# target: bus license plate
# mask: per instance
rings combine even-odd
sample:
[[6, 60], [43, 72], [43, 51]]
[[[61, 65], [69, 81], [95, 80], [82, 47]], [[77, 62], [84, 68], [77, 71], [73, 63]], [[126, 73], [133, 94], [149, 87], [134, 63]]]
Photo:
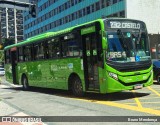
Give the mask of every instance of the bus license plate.
[[136, 84], [134, 87], [134, 89], [141, 89], [143, 86], [143, 84]]

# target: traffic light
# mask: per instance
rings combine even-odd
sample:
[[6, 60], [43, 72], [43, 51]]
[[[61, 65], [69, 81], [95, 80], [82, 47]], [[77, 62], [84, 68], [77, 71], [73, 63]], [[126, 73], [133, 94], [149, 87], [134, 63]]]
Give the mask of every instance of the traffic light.
[[35, 18], [36, 18], [36, 6], [37, 5], [33, 4], [29, 6], [29, 15], [30, 13], [32, 17]]

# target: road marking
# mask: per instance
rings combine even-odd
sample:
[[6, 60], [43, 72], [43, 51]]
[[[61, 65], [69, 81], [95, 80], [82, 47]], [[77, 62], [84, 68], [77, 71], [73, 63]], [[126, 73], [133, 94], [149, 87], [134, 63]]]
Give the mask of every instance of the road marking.
[[157, 95], [160, 96], [160, 93], [159, 93], [155, 90], [150, 87], [146, 87]]
[[151, 99], [160, 98], [160, 97], [150, 97], [148, 98], [139, 98], [142, 100], [146, 100]]
[[134, 90], [132, 90], [132, 92], [135, 98], [134, 99], [136, 103], [139, 108], [143, 108], [140, 101], [139, 100], [136, 95]]
[[119, 108], [124, 109], [135, 111], [146, 113], [154, 115], [160, 116], [160, 110], [156, 110], [148, 108], [143, 108], [145, 107], [140, 108], [136, 106], [132, 106], [124, 104], [112, 102], [110, 101], [97, 101], [97, 100], [93, 102], [90, 102], [94, 100], [89, 100], [76, 98], [76, 100], [86, 101], [87, 102], [101, 104], [105, 105]]
[[157, 110], [158, 108], [160, 111], [160, 107], [154, 107], [152, 108]]
[[[147, 103], [151, 104], [152, 103], [159, 103], [160, 105], [160, 102], [142, 102], [143, 104], [147, 104]], [[135, 104], [133, 103], [122, 103], [125, 104]]]

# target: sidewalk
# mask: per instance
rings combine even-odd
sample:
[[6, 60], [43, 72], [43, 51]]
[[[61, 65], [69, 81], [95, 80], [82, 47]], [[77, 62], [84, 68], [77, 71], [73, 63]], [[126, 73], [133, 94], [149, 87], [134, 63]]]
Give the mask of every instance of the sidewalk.
[[[0, 121], [4, 121], [2, 122], [0, 122], [0, 125], [47, 125], [42, 122], [7, 122], [9, 121], [8, 118], [11, 119], [11, 117], [17, 116], [21, 116], [26, 117], [24, 116], [28, 116], [30, 115], [26, 114], [20, 110], [16, 108], [15, 108], [12, 106], [6, 103], [5, 100], [4, 101], [1, 97], [2, 94], [3, 96], [3, 93], [0, 93]], [[0, 89], [7, 88], [9, 87], [5, 85], [4, 86], [2, 82], [0, 85]], [[5, 92], [4, 94], [6, 94]]]

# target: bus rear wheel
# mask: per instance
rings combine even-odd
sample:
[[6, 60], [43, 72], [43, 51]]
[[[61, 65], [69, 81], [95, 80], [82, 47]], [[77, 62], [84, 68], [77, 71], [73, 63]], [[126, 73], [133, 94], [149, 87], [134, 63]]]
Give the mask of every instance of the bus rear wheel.
[[29, 90], [29, 86], [27, 77], [25, 76], [23, 76], [22, 79], [23, 90], [26, 90], [24, 91]]
[[73, 77], [72, 82], [72, 91], [75, 96], [80, 96], [78, 97], [83, 96], [84, 96], [84, 94], [81, 80], [79, 80], [81, 79], [77, 77]]

